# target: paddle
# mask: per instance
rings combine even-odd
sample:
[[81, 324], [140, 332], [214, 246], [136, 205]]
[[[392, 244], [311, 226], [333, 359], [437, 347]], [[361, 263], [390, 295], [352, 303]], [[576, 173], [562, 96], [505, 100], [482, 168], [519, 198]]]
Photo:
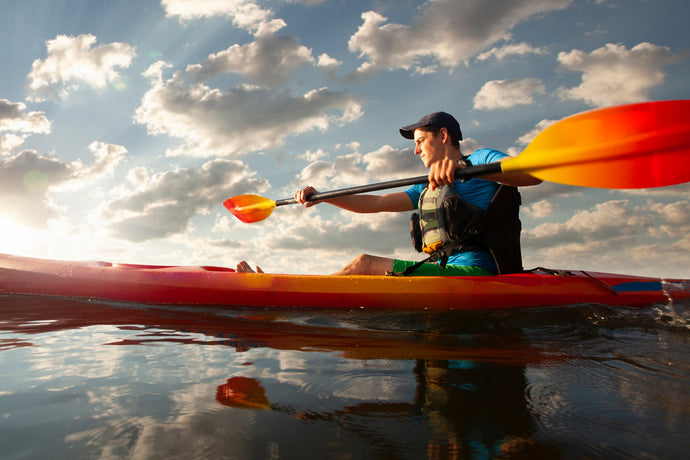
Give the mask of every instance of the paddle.
[[[690, 182], [690, 100], [674, 100], [624, 105], [588, 111], [565, 118], [544, 129], [519, 156], [508, 158], [499, 163], [472, 166], [456, 171], [456, 178], [461, 179], [496, 173], [523, 172], [543, 180], [571, 185], [600, 188], [627, 189], [656, 187]], [[297, 203], [295, 199], [272, 200], [256, 195], [247, 194], [229, 198], [222, 204], [242, 222], [251, 223], [266, 219], [277, 206]], [[414, 177], [314, 194], [308, 198], [314, 201], [422, 183], [427, 182], [427, 176]]]

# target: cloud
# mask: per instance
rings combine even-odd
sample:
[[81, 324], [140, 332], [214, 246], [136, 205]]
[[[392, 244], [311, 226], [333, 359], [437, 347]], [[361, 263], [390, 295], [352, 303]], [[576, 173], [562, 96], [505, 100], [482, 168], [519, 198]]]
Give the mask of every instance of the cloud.
[[519, 137], [517, 141], [518, 145], [527, 145], [531, 143], [537, 135], [547, 128], [555, 123], [560, 120], [555, 120], [543, 119], [535, 125], [533, 129]]
[[545, 87], [539, 79], [533, 78], [525, 78], [523, 79], [499, 80], [489, 81], [483, 85], [474, 98], [474, 108], [480, 110], [489, 110], [501, 108], [509, 108], [518, 105], [525, 105], [533, 103], [533, 95], [536, 93], [545, 93]]
[[348, 45], [351, 52], [357, 53], [366, 60], [359, 68], [359, 73], [369, 73], [384, 69], [413, 69], [417, 72], [426, 73], [435, 71], [437, 66], [452, 68], [467, 60], [490, 45], [504, 39], [515, 26], [537, 15], [567, 8], [573, 0], [479, 0], [459, 2], [455, 0], [433, 0], [425, 3], [413, 26], [389, 23], [387, 18], [376, 12], [369, 11], [362, 14], [363, 23], [349, 41]]
[[[52, 156], [43, 156], [34, 151], [26, 150], [16, 155], [0, 158], [0, 188], [2, 196], [11, 195], [15, 196], [26, 195], [40, 191], [51, 185], [61, 184], [74, 177], [76, 168], [71, 164], [63, 162]], [[34, 173], [33, 177], [37, 180], [42, 177], [40, 185], [36, 180], [32, 185], [26, 176], [33, 171], [40, 172], [40, 176]]]
[[22, 223], [37, 227], [45, 227], [48, 222], [61, 217], [61, 211], [52, 199], [52, 192], [63, 187], [79, 187], [91, 183], [101, 177], [112, 173], [115, 167], [123, 161], [127, 152], [124, 147], [95, 142], [89, 147], [96, 160], [92, 165], [86, 165], [79, 160], [70, 163], [62, 161], [53, 155], [39, 155], [36, 151], [27, 150], [12, 156], [0, 157], [0, 208], [3, 214], [11, 215]]
[[178, 17], [181, 22], [217, 16], [230, 17], [234, 26], [250, 32], [257, 36], [272, 34], [286, 26], [282, 19], [274, 19], [272, 11], [261, 8], [252, 0], [162, 0], [161, 3], [168, 17]]
[[412, 148], [400, 150], [387, 145], [384, 146], [374, 151], [367, 154], [363, 157], [363, 162], [367, 165], [365, 172], [375, 180], [394, 180], [410, 176], [425, 175], [428, 171], [422, 166], [422, 162], [415, 156]]
[[293, 3], [302, 4], [310, 6], [318, 5], [323, 3], [327, 1], [328, 0], [284, 0], [289, 3]]
[[478, 55], [476, 59], [479, 61], [484, 61], [493, 58], [500, 61], [510, 56], [524, 56], [530, 54], [546, 54], [545, 50], [541, 48], [536, 48], [524, 42], [518, 43], [509, 44], [498, 47], [494, 47], [491, 49]]
[[344, 262], [363, 252], [382, 255], [390, 255], [396, 253], [405, 253], [409, 257], [414, 257], [416, 253], [413, 249], [409, 234], [406, 230], [409, 226], [409, 214], [403, 213], [360, 214], [336, 210], [329, 204], [321, 204], [316, 207], [307, 209], [296, 207], [289, 209], [282, 209], [271, 216], [272, 222], [271, 227], [281, 228], [281, 232], [270, 232], [267, 226], [256, 227], [262, 233], [258, 236], [262, 246], [266, 246], [275, 250], [288, 251], [318, 251], [330, 258], [339, 258]]
[[127, 153], [127, 149], [121, 145], [109, 144], [98, 141], [94, 141], [89, 145], [89, 149], [95, 159], [93, 165], [86, 167], [80, 167], [76, 172], [77, 177], [92, 181], [105, 176], [111, 176], [115, 168], [125, 161]]
[[129, 67], [136, 53], [136, 49], [128, 44], [116, 42], [102, 45], [94, 46], [97, 40], [96, 36], [89, 34], [84, 34], [77, 36], [58, 35], [55, 39], [46, 41], [47, 58], [43, 60], [34, 60], [31, 71], [28, 75], [28, 84], [29, 100], [38, 102], [54, 98], [58, 93], [63, 97], [83, 83], [94, 88], [103, 88], [109, 83], [115, 82], [121, 78], [116, 69]]
[[342, 61], [336, 60], [338, 59], [333, 58], [326, 53], [322, 53], [318, 58], [317, 66], [328, 69], [333, 69], [338, 66], [342, 64]]
[[597, 243], [605, 240], [610, 245], [615, 245], [627, 241], [632, 241], [638, 236], [645, 233], [654, 220], [644, 209], [631, 207], [629, 200], [614, 200], [596, 204], [592, 210], [580, 210], [570, 219], [563, 223], [544, 223], [524, 232], [524, 241], [527, 246], [542, 248], [552, 246], [558, 246], [566, 242], [571, 243]]
[[[552, 200], [556, 197], [563, 196], [573, 197], [571, 196], [582, 194], [583, 188], [574, 186], [560, 184], [546, 181], [536, 187], [525, 187], [520, 189], [522, 200], [527, 212], [532, 212], [534, 217], [538, 217], [534, 214], [545, 214], [547, 209], [545, 204], [538, 204], [539, 202]], [[543, 209], [538, 210], [539, 206]], [[533, 208], [532, 205], [538, 205]]]
[[543, 218], [548, 216], [552, 214], [555, 209], [555, 205], [550, 201], [545, 200], [541, 200], [531, 205], [523, 207], [522, 210], [527, 214], [535, 218]]
[[103, 204], [98, 212], [100, 221], [104, 222], [117, 238], [137, 242], [183, 233], [189, 229], [191, 219], [195, 216], [209, 213], [211, 209], [216, 208], [227, 198], [240, 194], [262, 192], [268, 188], [268, 183], [264, 180], [256, 178], [243, 163], [236, 160], [217, 159], [208, 162], [199, 167], [178, 168], [159, 173], [151, 174], [144, 168], [135, 168], [127, 174], [127, 183], [114, 192], [119, 196]]
[[361, 117], [361, 101], [358, 97], [342, 92], [334, 92], [324, 88], [312, 90], [302, 95], [293, 96], [285, 92], [275, 92], [261, 86], [240, 85], [223, 92], [200, 83], [186, 84], [182, 73], [178, 72], [167, 81], [162, 78], [162, 64], [156, 63], [145, 73], [152, 80], [152, 87], [144, 96], [140, 106], [136, 111], [135, 122], [146, 126], [149, 133], [155, 135], [166, 134], [183, 140], [185, 144], [168, 151], [168, 155], [187, 155], [201, 157], [219, 156], [224, 157], [234, 157], [280, 146], [286, 138], [316, 129], [326, 130], [331, 124], [344, 124]]
[[0, 155], [6, 155], [13, 150], [21, 146], [27, 137], [32, 134], [47, 134], [51, 132], [51, 124], [43, 112], [33, 111], [26, 113], [26, 105], [20, 102], [12, 102], [6, 99], [0, 99]]
[[295, 179], [289, 184], [287, 193], [293, 193], [297, 188], [312, 185], [318, 189], [362, 185], [370, 183], [393, 180], [424, 175], [427, 173], [420, 160], [414, 156], [411, 149], [400, 150], [385, 144], [377, 150], [364, 154], [356, 152], [340, 155], [331, 161], [326, 160], [323, 153], [311, 163], [300, 171]]
[[662, 219], [665, 227], [664, 231], [671, 235], [687, 234], [685, 227], [690, 226], [690, 203], [686, 200], [668, 204], [656, 203], [649, 203], [649, 209], [659, 215]]
[[629, 50], [623, 45], [610, 43], [587, 54], [580, 50], [559, 53], [558, 60], [563, 68], [571, 71], [582, 72], [582, 81], [579, 86], [560, 90], [559, 94], [562, 99], [582, 100], [593, 107], [599, 107], [647, 101], [652, 88], [663, 83], [665, 76], [664, 67], [679, 61], [680, 57], [673, 54], [669, 48], [643, 42]]
[[672, 203], [655, 203], [650, 200], [646, 205], [636, 206], [627, 200], [616, 200], [600, 203], [587, 210], [581, 210], [564, 223], [548, 222], [523, 231], [523, 253], [530, 264], [562, 267], [562, 261], [567, 260], [572, 266], [566, 268], [578, 268], [578, 264], [587, 269], [642, 274], [657, 276], [660, 267], [682, 273], [687, 267], [687, 252], [690, 247], [690, 208], [687, 199]]
[[230, 73], [237, 73], [254, 83], [271, 86], [277, 86], [290, 80], [293, 74], [293, 70], [316, 62], [309, 48], [300, 45], [295, 37], [266, 35], [247, 45], [233, 45], [223, 51], [213, 54], [203, 63], [187, 66], [187, 73], [198, 80], [205, 80], [219, 74]]

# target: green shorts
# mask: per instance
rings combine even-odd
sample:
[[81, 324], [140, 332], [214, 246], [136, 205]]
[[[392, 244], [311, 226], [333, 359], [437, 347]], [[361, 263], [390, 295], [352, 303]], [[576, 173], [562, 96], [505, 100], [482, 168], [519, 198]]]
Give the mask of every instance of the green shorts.
[[[481, 267], [473, 266], [452, 265], [448, 264], [445, 268], [441, 268], [440, 265], [433, 263], [425, 263], [415, 270], [410, 276], [492, 276], [496, 274]], [[393, 273], [399, 273], [403, 271], [408, 267], [413, 265], [417, 262], [400, 260], [394, 260]]]

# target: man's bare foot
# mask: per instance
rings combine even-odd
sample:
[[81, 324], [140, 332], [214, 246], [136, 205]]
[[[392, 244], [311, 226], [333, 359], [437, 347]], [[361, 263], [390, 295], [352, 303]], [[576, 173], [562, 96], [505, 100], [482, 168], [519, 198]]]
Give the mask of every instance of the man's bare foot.
[[249, 264], [245, 261], [241, 261], [238, 265], [237, 263], [236, 271], [242, 273], [264, 273], [262, 269], [258, 266], [256, 267], [256, 271], [253, 270]]

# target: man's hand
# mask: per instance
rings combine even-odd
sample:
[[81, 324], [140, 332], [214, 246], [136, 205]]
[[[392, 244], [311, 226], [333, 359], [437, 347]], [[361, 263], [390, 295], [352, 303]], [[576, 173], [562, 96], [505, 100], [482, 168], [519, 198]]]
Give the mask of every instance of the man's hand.
[[312, 186], [308, 186], [303, 189], [295, 193], [294, 198], [298, 202], [306, 207], [311, 207], [321, 202], [319, 201], [309, 201], [308, 198], [314, 194], [318, 193], [316, 189]]
[[429, 186], [433, 190], [442, 185], [451, 184], [455, 182], [455, 172], [457, 169], [464, 168], [464, 165], [450, 158], [446, 157], [434, 163], [430, 167], [430, 171], [428, 176]]

